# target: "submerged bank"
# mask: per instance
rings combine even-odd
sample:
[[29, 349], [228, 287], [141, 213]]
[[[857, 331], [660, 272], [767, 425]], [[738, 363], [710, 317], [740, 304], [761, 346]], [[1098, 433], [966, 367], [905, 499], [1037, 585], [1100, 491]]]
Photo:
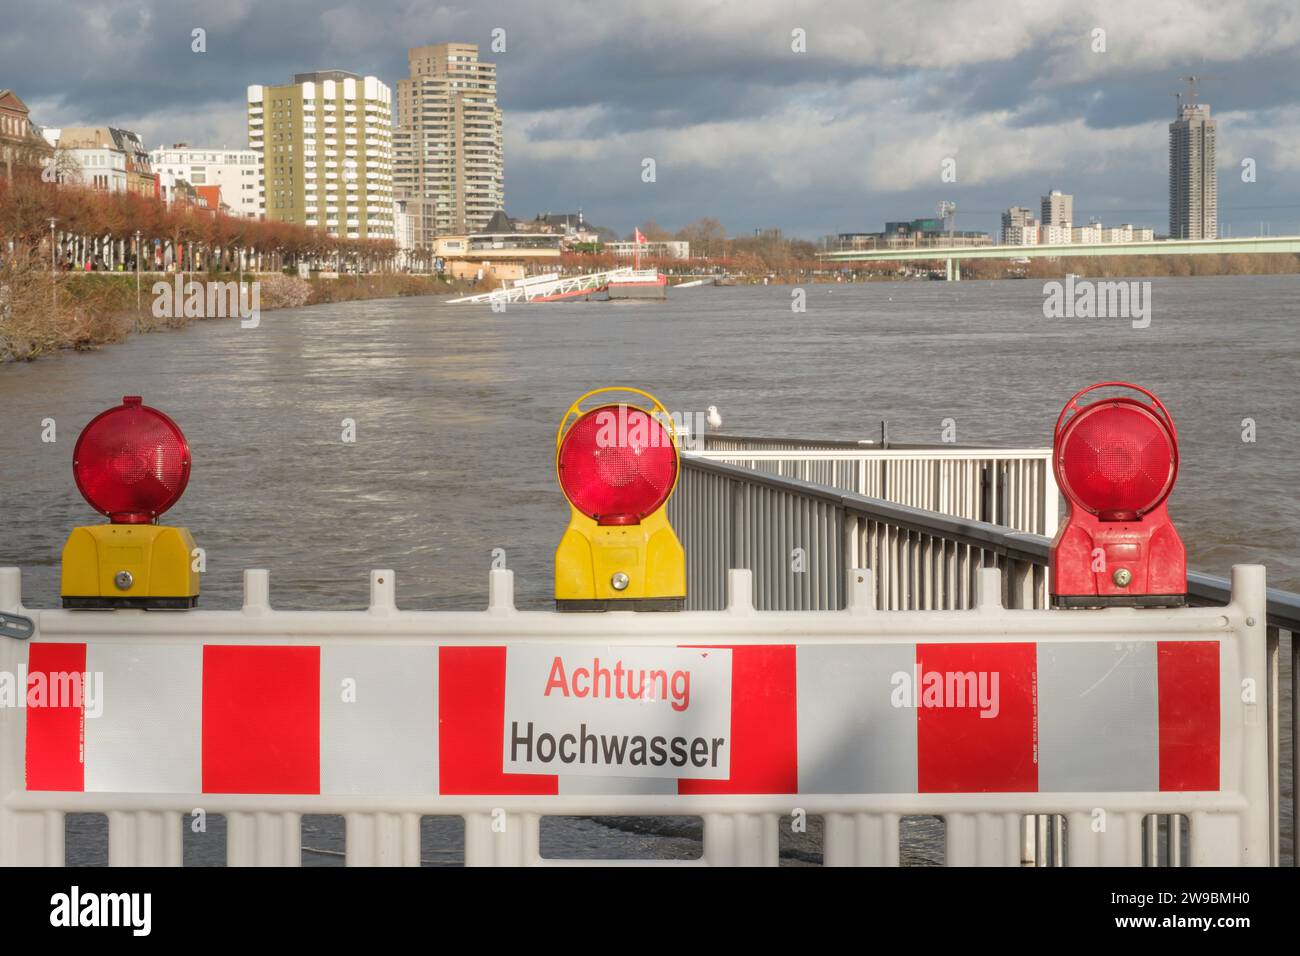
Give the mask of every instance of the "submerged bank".
[[[127, 339], [129, 335], [182, 327], [194, 321], [212, 318], [237, 318], [233, 310], [210, 314], [207, 309], [157, 308], [154, 287], [159, 281], [174, 289], [179, 275], [149, 273], [140, 277], [138, 307], [136, 275], [121, 273], [59, 273], [52, 281], [48, 269], [9, 269], [0, 271], [0, 363], [33, 360], [67, 350], [88, 350]], [[435, 277], [400, 274], [375, 274], [328, 279], [245, 273], [244, 282], [258, 282], [257, 308], [264, 311], [340, 302], [408, 296], [459, 294], [471, 289], [468, 283]], [[206, 283], [239, 283], [238, 274], [187, 274], [184, 280]]]

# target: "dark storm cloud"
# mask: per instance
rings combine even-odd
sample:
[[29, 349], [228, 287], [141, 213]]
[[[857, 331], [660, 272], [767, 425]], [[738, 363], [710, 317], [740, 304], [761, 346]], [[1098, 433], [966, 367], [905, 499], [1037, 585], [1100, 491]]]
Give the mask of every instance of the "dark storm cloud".
[[[391, 86], [404, 74], [407, 46], [453, 40], [474, 41], [497, 67], [506, 123], [507, 206], [514, 215], [582, 206], [591, 219], [624, 231], [651, 217], [668, 226], [713, 214], [735, 232], [775, 224], [801, 235], [879, 228], [883, 219], [928, 215], [939, 198], [957, 199], [962, 228], [995, 228], [998, 210], [1013, 202], [1033, 204], [1049, 184], [1076, 193], [1076, 209], [1162, 225], [1164, 131], [1183, 72], [1207, 75], [1202, 94], [1226, 120], [1219, 139], [1222, 154], [1258, 158], [1262, 177], [1247, 190], [1224, 168], [1220, 193], [1227, 211], [1293, 203], [1300, 133], [1299, 13], [1285, 2], [1007, 0], [999, 2], [820, 3], [682, 0], [625, 6], [584, 0], [445, 4], [392, 0], [366, 2], [126, 0], [0, 0], [0, 85], [17, 88], [42, 124], [133, 123], [154, 143], [174, 140], [240, 142], [246, 85], [289, 81], [294, 72], [333, 67], [377, 75]], [[938, 162], [946, 148], [960, 159], [958, 183], [939, 183]], [[657, 159], [658, 182], [640, 182], [640, 160]], [[191, 52], [191, 30], [206, 29], [206, 53]], [[1107, 29], [1108, 51], [1091, 50], [1096, 27]], [[506, 30], [506, 52], [488, 49], [497, 27]], [[807, 53], [791, 51], [794, 29], [805, 30]]]

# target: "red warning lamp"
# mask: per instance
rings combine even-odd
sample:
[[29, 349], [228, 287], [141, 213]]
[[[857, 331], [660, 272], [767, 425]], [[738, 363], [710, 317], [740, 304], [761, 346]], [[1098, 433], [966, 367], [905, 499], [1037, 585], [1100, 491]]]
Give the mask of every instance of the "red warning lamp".
[[63, 549], [61, 590], [64, 607], [87, 609], [184, 609], [196, 606], [199, 592], [198, 551], [187, 529], [159, 525], [156, 520], [179, 500], [189, 480], [191, 464], [189, 445], [179, 427], [165, 413], [144, 405], [139, 396], [126, 396], [121, 405], [95, 416], [82, 432], [74, 448], [73, 472], [78, 489], [96, 511], [109, 518], [109, 524], [74, 528]]
[[188, 443], [176, 423], [159, 410], [143, 405], [140, 396], [125, 396], [122, 405], [108, 410], [95, 417], [80, 434], [74, 450], [74, 476], [78, 489], [95, 510], [107, 516], [113, 524], [151, 524], [179, 500], [188, 483], [191, 461]]
[[[675, 610], [683, 608], [686, 594], [685, 553], [669, 521], [666, 506], [680, 475], [679, 451], [670, 415], [660, 402], [647, 392], [630, 387], [607, 387], [588, 392], [571, 405], [562, 418], [556, 437], [556, 468], [559, 484], [570, 505], [570, 521], [555, 554], [555, 594], [557, 609], [569, 611], [622, 610]], [[636, 397], [634, 402], [611, 403], [609, 392]], [[600, 395], [599, 403], [586, 410], [583, 403]]]
[[[1054, 431], [1053, 468], [1067, 507], [1067, 519], [1053, 540], [1049, 561], [1049, 582], [1054, 605], [1072, 607], [1121, 606], [1177, 606], [1185, 603], [1187, 586], [1185, 549], [1167, 513], [1166, 502], [1176, 480], [1179, 460], [1176, 430], [1169, 412], [1154, 394], [1128, 382], [1104, 382], [1087, 387], [1072, 397], [1061, 412]], [[1124, 388], [1144, 396], [1149, 402], [1129, 396], [1095, 397], [1089, 405], [1080, 404], [1084, 396], [1102, 388]]]
[[678, 454], [672, 438], [662, 424], [639, 407], [607, 405], [585, 413], [565, 434], [558, 452], [558, 477], [565, 495], [579, 511], [603, 525], [635, 525], [662, 506], [672, 491], [677, 480]]

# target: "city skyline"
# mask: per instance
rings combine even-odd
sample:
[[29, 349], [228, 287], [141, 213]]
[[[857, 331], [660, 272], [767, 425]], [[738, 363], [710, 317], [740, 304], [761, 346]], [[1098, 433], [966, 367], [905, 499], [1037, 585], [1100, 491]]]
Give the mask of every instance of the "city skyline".
[[[1076, 221], [1131, 222], [1164, 231], [1168, 220], [1167, 129], [1180, 74], [1209, 74], [1200, 96], [1213, 106], [1218, 127], [1219, 233], [1300, 231], [1300, 204], [1292, 187], [1300, 160], [1300, 81], [1293, 76], [1300, 22], [1284, 4], [1241, 5], [1161, 4], [1135, 12], [1114, 6], [1033, 5], [992, 35], [978, 23], [979, 4], [963, 5], [948, 38], [927, 29], [924, 3], [912, 21], [894, 10], [831, 5], [808, 13], [759, 4], [746, 11], [723, 10], [691, 31], [672, 31], [673, 9], [619, 12], [597, 25], [564, 8], [544, 16], [516, 3], [441, 8], [420, 18], [403, 5], [378, 3], [364, 17], [331, 3], [290, 30], [258, 25], [238, 11], [216, 15], [197, 4], [151, 5], [94, 22], [73, 12], [84, 7], [56, 2], [17, 15], [35, 31], [46, 21], [52, 48], [40, 53], [1, 38], [6, 84], [19, 91], [42, 126], [107, 125], [139, 131], [150, 150], [180, 142], [211, 148], [246, 148], [244, 91], [249, 84], [285, 82], [296, 73], [333, 68], [374, 76], [394, 89], [407, 70], [408, 47], [449, 42], [475, 43], [497, 70], [504, 131], [506, 209], [515, 217], [577, 209], [622, 234], [651, 218], [672, 230], [707, 214], [738, 235], [774, 225], [800, 239], [877, 228], [880, 222], [930, 215], [939, 198], [957, 201], [957, 229], [998, 232], [1002, 210], [1057, 187], [1076, 196]], [[258, 12], [275, 23], [307, 8], [290, 1]], [[61, 70], [58, 49], [76, 42], [81, 71]], [[168, 77], [165, 83], [124, 83], [127, 60], [135, 72]], [[191, 26], [206, 23], [205, 53], [192, 52]], [[1257, 163], [1257, 181], [1243, 182], [1239, 164], [1248, 157]], [[655, 159], [655, 182], [641, 179], [645, 158]], [[951, 158], [956, 181], [941, 180], [943, 160]]]

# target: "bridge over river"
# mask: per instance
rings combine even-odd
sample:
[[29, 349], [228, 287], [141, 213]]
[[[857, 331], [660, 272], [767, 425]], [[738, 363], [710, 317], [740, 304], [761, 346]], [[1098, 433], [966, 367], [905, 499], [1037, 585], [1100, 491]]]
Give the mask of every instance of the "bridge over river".
[[948, 281], [959, 281], [961, 277], [960, 262], [969, 259], [1015, 259], [1077, 257], [1202, 255], [1213, 254], [1300, 254], [1300, 236], [1262, 236], [1224, 239], [1182, 240], [1165, 240], [1145, 242], [1078, 243], [1050, 245], [1001, 245], [958, 247], [925, 247], [843, 251], [819, 254], [818, 258], [825, 262], [838, 263], [922, 261], [945, 260]]

